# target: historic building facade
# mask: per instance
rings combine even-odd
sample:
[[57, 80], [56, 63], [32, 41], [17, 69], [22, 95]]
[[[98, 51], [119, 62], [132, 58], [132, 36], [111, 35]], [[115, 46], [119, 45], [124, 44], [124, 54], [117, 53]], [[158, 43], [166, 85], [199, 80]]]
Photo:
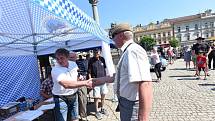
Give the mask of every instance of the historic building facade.
[[173, 33], [176, 38], [180, 41], [182, 46], [185, 45], [191, 45], [197, 41], [194, 40], [198, 37], [202, 37], [207, 39], [211, 37], [214, 37], [215, 32], [214, 34], [215, 26], [214, 28], [215, 20], [215, 13], [212, 13], [211, 10], [208, 10], [203, 13], [198, 14], [189, 16], [182, 17], [171, 19], [170, 20], [173, 27]]
[[156, 44], [159, 45], [164, 45], [169, 44], [169, 39], [170, 41], [173, 36], [172, 27], [169, 21], [165, 20], [164, 21], [159, 23], [158, 21], [156, 24], [152, 23], [148, 24], [150, 25], [144, 26], [139, 25], [133, 28], [134, 30], [134, 40], [138, 43], [143, 36], [148, 36], [155, 39], [156, 40]]
[[203, 13], [187, 16], [170, 19], [166, 19], [159, 23], [160, 22], [155, 23], [157, 24], [151, 23], [150, 24], [145, 26], [139, 25], [135, 27], [133, 27], [134, 31], [134, 41], [139, 42], [141, 37], [145, 36], [149, 36], [155, 39], [158, 46], [159, 45], [168, 45], [169, 41], [174, 37], [181, 42], [181, 46], [188, 45], [186, 44], [191, 45], [197, 41], [194, 40], [198, 37], [203, 37], [207, 39], [215, 36], [215, 25], [214, 27], [215, 21], [215, 13], [212, 13], [212, 10], [208, 10]]

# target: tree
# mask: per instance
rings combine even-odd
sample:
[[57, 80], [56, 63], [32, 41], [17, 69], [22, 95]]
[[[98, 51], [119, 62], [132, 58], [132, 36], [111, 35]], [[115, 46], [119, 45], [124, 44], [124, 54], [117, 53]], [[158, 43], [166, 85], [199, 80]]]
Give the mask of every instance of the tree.
[[179, 46], [179, 42], [176, 38], [172, 38], [169, 42], [171, 46], [175, 48]]
[[139, 44], [147, 51], [151, 50], [153, 47], [154, 45], [155, 47], [156, 43], [155, 39], [152, 38], [147, 36], [143, 36], [145, 37], [142, 37]]

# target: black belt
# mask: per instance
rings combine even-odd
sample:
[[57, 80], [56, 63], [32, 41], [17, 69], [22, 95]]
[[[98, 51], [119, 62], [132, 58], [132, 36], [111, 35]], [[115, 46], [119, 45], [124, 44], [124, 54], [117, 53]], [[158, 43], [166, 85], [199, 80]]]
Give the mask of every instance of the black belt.
[[54, 98], [59, 98], [64, 99], [65, 98], [70, 99], [75, 97], [77, 93], [76, 91], [74, 94], [70, 95], [53, 95]]

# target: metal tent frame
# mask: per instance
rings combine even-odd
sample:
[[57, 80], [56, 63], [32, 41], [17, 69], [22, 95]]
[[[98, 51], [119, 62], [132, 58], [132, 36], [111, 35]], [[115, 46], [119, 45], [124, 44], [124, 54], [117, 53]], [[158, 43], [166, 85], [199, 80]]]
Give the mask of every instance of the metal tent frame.
[[77, 7], [69, 0], [2, 0], [0, 3], [0, 56], [26, 55], [32, 54], [41, 55], [53, 53], [56, 49], [62, 47], [66, 48], [70, 50], [75, 50], [92, 47], [101, 46], [101, 41], [106, 41], [104, 42], [110, 43], [107, 32], [100, 28], [100, 27], [92, 18], [88, 16]]

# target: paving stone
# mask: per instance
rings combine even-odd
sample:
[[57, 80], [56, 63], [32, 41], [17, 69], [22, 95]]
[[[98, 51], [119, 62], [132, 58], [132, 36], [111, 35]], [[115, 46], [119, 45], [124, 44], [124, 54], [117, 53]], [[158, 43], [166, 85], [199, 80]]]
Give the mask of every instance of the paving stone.
[[[162, 81], [158, 83], [153, 82], [153, 104], [152, 111], [150, 115], [150, 121], [215, 121], [215, 70], [210, 71], [211, 76], [206, 80], [196, 80], [196, 77], [194, 77], [195, 71], [189, 71], [185, 70], [185, 63], [182, 59], [178, 59], [173, 65], [168, 65], [166, 71], [162, 72]], [[119, 121], [119, 112], [116, 113], [115, 110], [117, 103], [111, 101], [112, 97], [113, 97], [112, 92], [112, 85], [108, 85], [110, 90], [105, 103], [107, 108], [110, 115], [104, 117], [101, 121]], [[88, 117], [89, 121], [97, 121], [94, 115], [89, 115]], [[155, 75], [153, 72], [152, 75], [153, 79], [156, 79]], [[95, 114], [92, 112], [89, 114]]]

